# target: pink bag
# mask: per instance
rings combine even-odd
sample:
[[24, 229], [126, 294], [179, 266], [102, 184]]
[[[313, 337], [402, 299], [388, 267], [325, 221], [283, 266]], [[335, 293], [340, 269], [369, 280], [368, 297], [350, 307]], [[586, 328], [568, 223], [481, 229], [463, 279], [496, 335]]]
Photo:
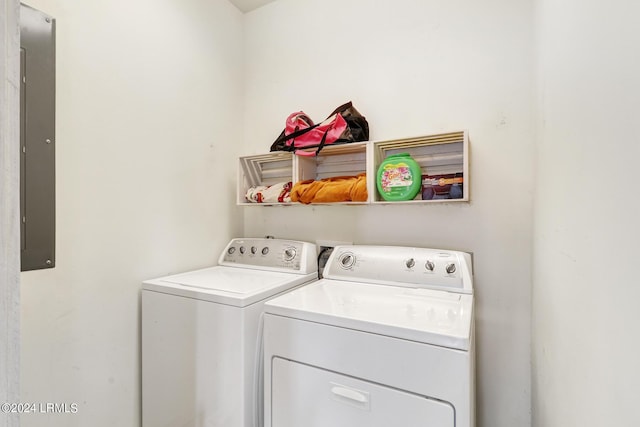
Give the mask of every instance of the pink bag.
[[325, 145], [354, 142], [368, 139], [368, 125], [365, 118], [359, 114], [350, 102], [337, 108], [329, 117], [319, 124], [314, 124], [311, 118], [301, 111], [293, 113], [286, 119], [285, 129], [271, 146], [271, 151], [291, 151], [298, 155], [305, 156], [316, 156]]
[[315, 156], [324, 145], [335, 143], [348, 128], [345, 120], [338, 112], [317, 125], [303, 112], [292, 113], [287, 119], [284, 132], [285, 145], [291, 148], [297, 155], [306, 156]]

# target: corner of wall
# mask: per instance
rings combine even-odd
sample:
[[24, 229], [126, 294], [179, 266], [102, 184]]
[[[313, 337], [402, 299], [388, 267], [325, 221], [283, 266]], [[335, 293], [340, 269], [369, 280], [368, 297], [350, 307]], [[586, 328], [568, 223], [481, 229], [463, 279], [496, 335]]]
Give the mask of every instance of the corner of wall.
[[[19, 2], [15, 0], [0, 0], [0, 28], [4, 31], [0, 32], [0, 44], [3, 48], [2, 68], [0, 68], [0, 110], [7, 113], [0, 115], [0, 201], [0, 275], [0, 350], [0, 403], [19, 403], [20, 357], [20, 247], [19, 224], [19, 151], [17, 150], [19, 137], [19, 20]], [[0, 418], [0, 427], [14, 427], [19, 425], [19, 414], [14, 413], [7, 414], [3, 412]]]

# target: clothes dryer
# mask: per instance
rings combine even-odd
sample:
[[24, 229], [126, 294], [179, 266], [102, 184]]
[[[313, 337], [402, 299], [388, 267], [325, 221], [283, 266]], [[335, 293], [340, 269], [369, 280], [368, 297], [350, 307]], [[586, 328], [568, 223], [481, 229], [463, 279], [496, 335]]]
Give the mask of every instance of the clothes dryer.
[[317, 278], [316, 245], [300, 241], [269, 239], [233, 239], [221, 254], [217, 266], [147, 281], [142, 285], [142, 427], [254, 427], [258, 419], [257, 407], [261, 390], [259, 385], [261, 359], [259, 355], [261, 335], [260, 323], [264, 302], [273, 297]]
[[322, 279], [271, 300], [265, 304], [264, 337], [265, 384], [264, 395], [264, 427], [325, 427], [329, 426], [374, 427], [400, 426], [407, 427], [474, 427], [474, 333], [472, 268], [470, 255], [462, 252], [417, 248], [364, 246], [337, 246], [330, 257]]

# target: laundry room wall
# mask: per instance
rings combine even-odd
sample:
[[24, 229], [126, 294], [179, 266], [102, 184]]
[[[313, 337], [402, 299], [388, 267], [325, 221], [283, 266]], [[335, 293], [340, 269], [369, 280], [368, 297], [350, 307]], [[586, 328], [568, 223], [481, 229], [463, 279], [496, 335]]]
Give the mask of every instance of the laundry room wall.
[[470, 203], [406, 206], [338, 206], [244, 207], [245, 234], [251, 236], [273, 235], [286, 238], [338, 240], [364, 244], [410, 245], [466, 250], [474, 253], [477, 319], [477, 411], [479, 427], [530, 426], [530, 385], [531, 247], [534, 135], [533, 106], [533, 29], [531, 0], [450, 1], [420, 0], [343, 1], [337, 0], [279, 0], [245, 15], [245, 133], [243, 154], [265, 153], [283, 127], [287, 114], [301, 109], [318, 121], [324, 118], [337, 106], [351, 99], [371, 125], [371, 139], [388, 139], [454, 130], [468, 129], [470, 140]]
[[57, 256], [55, 269], [22, 273], [22, 402], [78, 403], [77, 414], [26, 414], [21, 417], [23, 427], [134, 427], [140, 424], [140, 370], [139, 291], [142, 280], [214, 264], [229, 238], [242, 234], [241, 212], [234, 206], [235, 158], [241, 138], [237, 131], [242, 123], [242, 14], [225, 0], [161, 0], [113, 1], [31, 0], [27, 3], [57, 18]]
[[[19, 231], [19, 187], [20, 165], [18, 146], [16, 142], [19, 138], [19, 86], [19, 33], [18, 29], [19, 11], [19, 3], [15, 0], [0, 0], [0, 60], [2, 64], [0, 68], [0, 256], [0, 341], [0, 403], [19, 401], [20, 381], [20, 314]], [[0, 418], [0, 427], [15, 427], [19, 425], [19, 415], [14, 413], [1, 413]]]
[[640, 40], [636, 24], [640, 11], [640, 3], [623, 0], [589, 2], [538, 0], [536, 10], [538, 76], [537, 105], [538, 153], [535, 206], [533, 305], [533, 425], [537, 427], [558, 426], [637, 426], [637, 406], [640, 399], [640, 343], [636, 337], [640, 326], [640, 291], [637, 268], [640, 208], [635, 189], [640, 148], [637, 126], [640, 115], [640, 58], [637, 53]]

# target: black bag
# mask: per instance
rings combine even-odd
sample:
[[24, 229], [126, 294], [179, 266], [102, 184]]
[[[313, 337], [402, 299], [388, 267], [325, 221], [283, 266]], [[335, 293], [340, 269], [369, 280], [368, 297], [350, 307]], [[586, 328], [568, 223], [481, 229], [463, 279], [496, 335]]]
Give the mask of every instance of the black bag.
[[318, 142], [310, 146], [308, 142], [301, 146], [296, 146], [295, 139], [310, 132], [325, 123], [312, 124], [302, 129], [295, 128], [293, 132], [287, 134], [286, 129], [282, 131], [278, 138], [274, 142], [271, 146], [270, 151], [290, 151], [295, 152], [299, 149], [318, 148], [314, 153], [300, 151], [299, 154], [313, 155], [317, 155], [324, 146], [328, 144], [341, 144], [353, 142], [366, 141], [369, 139], [369, 127], [366, 118], [360, 114], [350, 101], [338, 107], [329, 115], [327, 119], [331, 118], [335, 115], [339, 115], [343, 118], [347, 125], [345, 131], [340, 134], [340, 137], [334, 140], [326, 141], [327, 133], [317, 132], [318, 136]]

